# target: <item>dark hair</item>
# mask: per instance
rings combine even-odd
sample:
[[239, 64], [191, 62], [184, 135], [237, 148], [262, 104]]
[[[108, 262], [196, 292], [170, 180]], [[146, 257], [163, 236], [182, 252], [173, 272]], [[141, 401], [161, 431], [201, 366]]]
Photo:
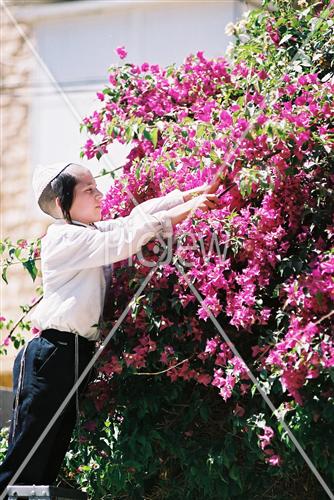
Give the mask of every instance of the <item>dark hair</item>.
[[73, 201], [74, 193], [74, 188], [78, 181], [76, 177], [65, 171], [63, 171], [59, 174], [51, 181], [50, 186], [51, 189], [54, 194], [54, 201], [57, 196], [59, 198], [61, 209], [64, 217], [67, 221], [71, 223], [72, 221], [70, 214], [70, 209], [72, 205]]

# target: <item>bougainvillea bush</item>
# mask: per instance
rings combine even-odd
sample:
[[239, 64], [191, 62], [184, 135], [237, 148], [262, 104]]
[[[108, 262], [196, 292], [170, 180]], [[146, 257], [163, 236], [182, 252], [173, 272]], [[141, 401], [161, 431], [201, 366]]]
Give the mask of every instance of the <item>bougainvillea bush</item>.
[[[205, 214], [198, 211], [177, 227], [171, 257], [157, 267], [145, 290], [135, 301], [100, 362], [96, 380], [90, 385], [79, 446], [76, 440], [68, 457], [68, 472], [96, 498], [326, 498], [326, 494], [305, 463], [279, 420], [282, 416], [328, 485], [333, 486], [333, 368], [334, 364], [333, 325], [333, 184], [334, 92], [333, 69], [333, 5], [324, 2], [311, 6], [279, 1], [272, 12], [266, 8], [253, 11], [238, 24], [228, 28], [237, 38], [228, 58], [207, 59], [202, 52], [189, 56], [181, 66], [164, 68], [146, 63], [140, 66], [128, 63], [110, 68], [109, 85], [96, 95], [101, 102], [99, 109], [82, 123], [90, 135], [82, 151], [87, 158], [108, 156], [108, 146], [115, 140], [134, 145], [121, 175], [116, 178], [104, 201], [104, 218], [127, 215], [137, 202], [167, 193], [176, 188], [186, 191], [211, 180], [220, 171], [223, 189], [233, 181], [237, 186], [221, 197], [221, 207]], [[163, 251], [161, 242], [150, 242], [145, 249], [146, 263], [136, 257], [130, 263], [114, 265], [112, 323], [114, 323]], [[248, 366], [278, 411], [274, 416], [249, 378]], [[211, 319], [215, 317], [237, 349], [238, 357]], [[127, 56], [124, 47], [118, 51], [122, 59]]]
[[[98, 93], [99, 108], [81, 124], [90, 136], [81, 152], [87, 159], [108, 154], [108, 147], [116, 140], [134, 145], [125, 165], [104, 199], [103, 215], [105, 219], [128, 215], [135, 203], [179, 189], [185, 191], [210, 182], [219, 172], [222, 182], [218, 194], [234, 181], [235, 187], [221, 197], [221, 206], [207, 213], [198, 210], [176, 228], [171, 250], [158, 240], [146, 244], [143, 257], [114, 265], [112, 280], [112, 304], [104, 335], [114, 324], [155, 264], [153, 276], [137, 299], [101, 357], [84, 403], [80, 433], [73, 440], [62, 475], [65, 482], [85, 488], [92, 498], [174, 499], [327, 498], [325, 491], [299, 453], [281, 421], [285, 421], [329, 487], [333, 489], [334, 357], [333, 332], [334, 258], [333, 249], [334, 39], [333, 4], [328, 1], [316, 3], [279, 1], [270, 10], [266, 2], [229, 29], [236, 39], [227, 57], [209, 59], [201, 52], [189, 56], [182, 65], [165, 68], [147, 63], [139, 66], [125, 62], [109, 69], [109, 84]], [[276, 409], [274, 415], [251, 379], [249, 369]], [[118, 49], [121, 59], [128, 57], [124, 47]]]

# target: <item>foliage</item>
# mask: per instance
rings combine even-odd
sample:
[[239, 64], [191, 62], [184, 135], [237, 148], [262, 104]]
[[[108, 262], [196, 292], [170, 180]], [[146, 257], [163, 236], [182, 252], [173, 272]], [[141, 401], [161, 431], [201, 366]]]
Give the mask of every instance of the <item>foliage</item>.
[[[178, 227], [171, 258], [158, 266], [145, 292], [134, 304], [99, 368], [99, 375], [91, 388], [86, 410], [89, 459], [84, 468], [80, 446], [68, 464], [79, 464], [79, 481], [98, 497], [127, 498], [291, 498], [298, 494], [294, 478], [303, 482], [307, 498], [325, 495], [317, 481], [306, 481], [309, 472], [281, 422], [283, 418], [328, 483], [333, 484], [329, 442], [333, 442], [333, 360], [332, 314], [334, 257], [331, 249], [333, 233], [333, 7], [327, 3], [300, 6], [276, 1], [274, 10], [256, 9], [235, 26], [228, 26], [237, 38], [228, 61], [223, 58], [208, 61], [201, 52], [188, 57], [183, 65], [164, 69], [150, 64], [110, 67], [109, 86], [97, 94], [102, 107], [82, 123], [91, 135], [82, 152], [88, 157], [105, 155], [114, 139], [134, 144], [122, 176], [113, 183], [104, 203], [104, 218], [127, 215], [133, 206], [133, 197], [139, 202], [177, 188], [186, 190], [210, 181], [219, 170], [227, 184], [234, 180], [238, 187], [224, 196], [221, 208], [206, 214], [197, 213]], [[115, 321], [157, 258], [155, 243], [147, 245], [145, 266], [136, 256], [131, 267], [117, 266], [113, 281]], [[256, 375], [260, 386], [278, 410], [274, 417], [251, 381], [247, 365]], [[211, 323], [214, 315], [240, 354], [241, 359]], [[287, 490], [267, 489], [270, 482], [286, 483]]]
[[6, 427], [4, 427], [0, 429], [0, 462], [2, 462], [5, 456], [7, 448], [8, 437], [9, 429]]
[[15, 245], [9, 238], [6, 238], [0, 242], [0, 254], [2, 258], [2, 278], [8, 285], [7, 276], [8, 268], [12, 265], [20, 263], [26, 269], [34, 282], [38, 273], [36, 265], [36, 261], [40, 256], [40, 239], [30, 241], [30, 242], [24, 239], [18, 239]]
[[[163, 241], [150, 242], [144, 249], [145, 263], [137, 254], [129, 266], [122, 262], [114, 266], [112, 326], [155, 263], [155, 273], [141, 295], [135, 301], [100, 362], [83, 408], [82, 429], [73, 441], [62, 476], [64, 481], [82, 486], [94, 498], [143, 498], [148, 499], [215, 498], [326, 498], [324, 491], [308, 468], [283, 425], [283, 418], [328, 485], [334, 487], [332, 460], [334, 409], [333, 376], [334, 356], [333, 333], [333, 151], [334, 41], [333, 2], [289, 2], [278, 0], [270, 11], [266, 2], [229, 29], [237, 39], [227, 58], [207, 59], [202, 52], [189, 56], [181, 66], [164, 68], [146, 63], [140, 66], [129, 64], [110, 68], [109, 85], [97, 94], [101, 107], [81, 124], [90, 134], [81, 155], [100, 158], [116, 139], [134, 145], [121, 176], [115, 179], [104, 201], [103, 218], [128, 215], [134, 204], [178, 188], [184, 191], [204, 184], [220, 172], [225, 185], [235, 181], [237, 186], [222, 197], [221, 208], [205, 213], [199, 211], [178, 226], [172, 248], [166, 252]], [[257, 384], [278, 410], [273, 415], [255, 386], [249, 370], [257, 377]]]

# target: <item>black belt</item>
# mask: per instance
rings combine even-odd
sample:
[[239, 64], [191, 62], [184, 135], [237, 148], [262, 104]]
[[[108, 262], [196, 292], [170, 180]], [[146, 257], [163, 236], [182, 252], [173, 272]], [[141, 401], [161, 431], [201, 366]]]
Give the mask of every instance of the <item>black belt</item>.
[[[41, 332], [40, 336], [48, 340], [53, 341], [57, 341], [57, 340], [61, 341], [66, 342], [74, 346], [75, 344], [75, 338], [76, 334], [72, 332], [65, 331], [61, 331], [56, 329], [50, 328], [52, 329], [46, 329]], [[95, 342], [86, 338], [78, 334], [79, 345], [83, 345], [94, 348]]]

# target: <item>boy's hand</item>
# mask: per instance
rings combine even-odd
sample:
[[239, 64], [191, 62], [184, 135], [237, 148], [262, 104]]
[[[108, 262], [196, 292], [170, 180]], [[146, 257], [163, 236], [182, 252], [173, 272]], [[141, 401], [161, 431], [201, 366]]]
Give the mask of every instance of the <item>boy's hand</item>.
[[191, 198], [204, 194], [204, 193], [209, 194], [214, 194], [218, 189], [222, 181], [220, 174], [217, 174], [214, 180], [209, 184], [205, 184], [201, 186], [183, 192], [183, 197], [185, 202], [189, 201]]
[[214, 209], [219, 208], [220, 203], [217, 195], [213, 194], [202, 194], [197, 197], [174, 207], [167, 212], [171, 220], [173, 226], [183, 221], [198, 208], [206, 212]]

